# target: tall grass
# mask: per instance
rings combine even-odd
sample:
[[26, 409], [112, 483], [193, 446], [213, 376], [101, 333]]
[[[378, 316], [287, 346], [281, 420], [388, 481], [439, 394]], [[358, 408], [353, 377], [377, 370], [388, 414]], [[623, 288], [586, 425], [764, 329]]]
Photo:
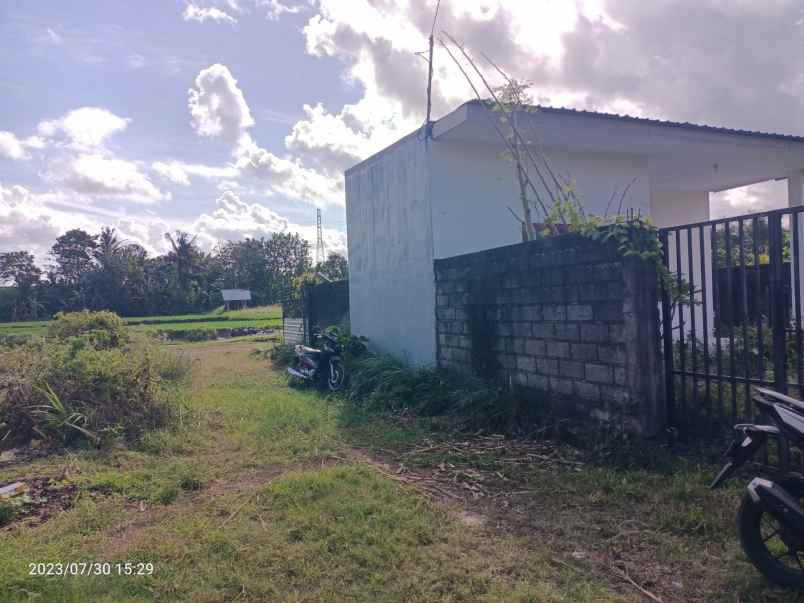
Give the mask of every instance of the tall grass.
[[346, 397], [353, 404], [370, 411], [409, 414], [428, 417], [448, 417], [456, 427], [471, 428], [481, 427], [487, 429], [509, 431], [534, 422], [539, 414], [534, 410], [541, 409], [538, 404], [523, 404], [519, 397], [497, 385], [474, 377], [443, 368], [427, 367], [413, 367], [390, 356], [376, 356], [370, 355], [352, 362]]

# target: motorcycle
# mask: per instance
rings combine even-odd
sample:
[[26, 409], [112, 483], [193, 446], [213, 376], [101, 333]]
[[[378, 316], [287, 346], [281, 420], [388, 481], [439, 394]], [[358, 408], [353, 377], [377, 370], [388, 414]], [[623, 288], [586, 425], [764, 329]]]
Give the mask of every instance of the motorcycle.
[[294, 365], [287, 368], [289, 374], [301, 380], [318, 384], [323, 388], [327, 388], [331, 391], [338, 391], [343, 387], [346, 377], [346, 373], [338, 340], [332, 333], [322, 333], [316, 326], [313, 330], [313, 337], [321, 342], [320, 349], [301, 345], [295, 345], [295, 360]]
[[[738, 531], [743, 550], [755, 567], [769, 580], [783, 586], [804, 588], [804, 479], [791, 477], [776, 481], [755, 476], [748, 486], [738, 511]], [[804, 448], [804, 402], [765, 388], [754, 387], [753, 399], [774, 424], [737, 424], [734, 428], [739, 434], [723, 455], [728, 459], [709, 487], [717, 489], [761, 449], [769, 437], [782, 435], [792, 444]]]

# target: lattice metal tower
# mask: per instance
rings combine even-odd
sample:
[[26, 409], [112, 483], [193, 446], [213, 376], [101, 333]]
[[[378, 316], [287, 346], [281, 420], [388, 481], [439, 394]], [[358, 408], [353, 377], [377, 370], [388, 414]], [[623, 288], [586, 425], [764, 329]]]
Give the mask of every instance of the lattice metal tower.
[[317, 208], [317, 235], [315, 257], [315, 264], [318, 265], [326, 260], [324, 243], [323, 240], [322, 223], [321, 210]]

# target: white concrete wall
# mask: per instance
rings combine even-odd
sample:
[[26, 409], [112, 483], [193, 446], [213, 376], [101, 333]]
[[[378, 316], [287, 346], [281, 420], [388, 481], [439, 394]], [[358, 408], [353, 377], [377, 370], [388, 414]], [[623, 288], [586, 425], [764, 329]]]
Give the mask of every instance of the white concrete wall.
[[347, 224], [350, 282], [350, 317], [352, 333], [369, 337], [372, 346], [413, 363], [436, 363], [435, 301], [432, 236], [429, 197], [429, 167], [425, 143], [412, 135], [346, 173]]
[[[501, 156], [501, 146], [440, 140], [432, 142], [432, 192], [434, 256], [440, 258], [521, 242], [521, 227], [508, 210], [509, 205], [520, 217], [522, 213], [514, 165]], [[637, 178], [625, 198], [623, 208], [640, 208], [644, 216], [650, 212], [650, 184], [645, 161], [626, 155], [587, 153], [566, 153], [553, 150], [548, 152], [553, 169], [574, 179], [576, 191], [589, 212], [603, 215], [615, 189], [621, 192], [633, 178]], [[619, 193], [608, 210], [610, 214], [617, 212]], [[534, 211], [534, 221], [540, 221], [541, 215]], [[537, 174], [531, 173], [533, 181], [538, 182]]]

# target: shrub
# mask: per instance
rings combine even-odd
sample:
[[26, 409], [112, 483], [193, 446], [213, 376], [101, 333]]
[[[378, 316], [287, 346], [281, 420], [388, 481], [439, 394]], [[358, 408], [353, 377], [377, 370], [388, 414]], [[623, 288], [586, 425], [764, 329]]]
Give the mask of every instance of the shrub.
[[270, 359], [273, 365], [278, 368], [283, 368], [292, 364], [295, 359], [295, 353], [294, 346], [287, 344], [279, 344], [270, 349]]
[[117, 314], [108, 311], [92, 312], [85, 310], [80, 312], [62, 313], [57, 313], [47, 329], [47, 337], [58, 341], [65, 342], [73, 338], [80, 338], [96, 349], [106, 349], [115, 348], [125, 344], [130, 340], [130, 334], [128, 326]]
[[350, 365], [354, 361], [365, 356], [368, 352], [367, 342], [368, 338], [361, 336], [353, 336], [348, 329], [340, 328], [336, 326], [332, 326], [326, 329], [327, 332], [337, 337], [339, 346], [346, 365]]
[[162, 363], [165, 358], [146, 337], [125, 338], [126, 343], [117, 347], [107, 347], [109, 339], [100, 348], [87, 344], [87, 340], [80, 334], [63, 341], [57, 338], [39, 339], [13, 349], [0, 351], [0, 437], [7, 442], [23, 444], [35, 436], [68, 444], [89, 440], [95, 443], [121, 435], [130, 440], [136, 440], [144, 431], [172, 425], [177, 417], [178, 403], [174, 389], [168, 383]]
[[407, 413], [428, 417], [449, 416], [456, 425], [464, 427], [510, 430], [517, 425], [531, 423], [535, 420], [535, 405], [522, 406], [516, 397], [491, 383], [446, 369], [429, 367], [412, 367], [390, 356], [374, 356], [370, 355], [353, 362], [346, 394], [348, 400], [369, 410], [382, 412]]

